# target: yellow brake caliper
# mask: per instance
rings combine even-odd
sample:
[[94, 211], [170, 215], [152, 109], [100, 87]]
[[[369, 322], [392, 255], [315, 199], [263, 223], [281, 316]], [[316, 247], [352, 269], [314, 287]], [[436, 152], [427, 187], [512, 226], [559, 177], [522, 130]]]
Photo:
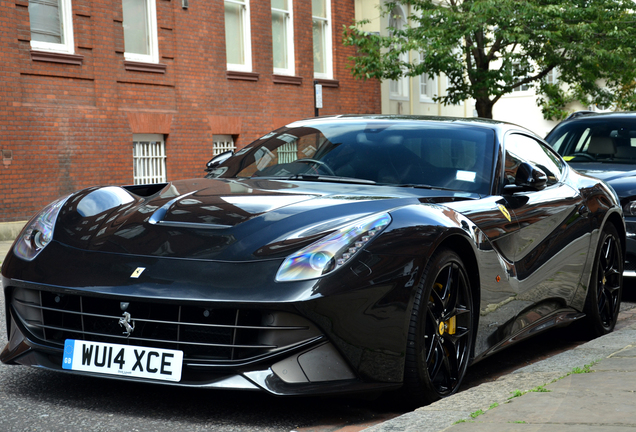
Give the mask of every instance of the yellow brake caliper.
[[[440, 336], [444, 335], [446, 333], [453, 335], [456, 333], [456, 317], [454, 316], [445, 321], [439, 322], [439, 327], [438, 331]], [[434, 283], [434, 288], [441, 292], [443, 288], [442, 284], [438, 283]], [[431, 297], [431, 303], [433, 300]]]

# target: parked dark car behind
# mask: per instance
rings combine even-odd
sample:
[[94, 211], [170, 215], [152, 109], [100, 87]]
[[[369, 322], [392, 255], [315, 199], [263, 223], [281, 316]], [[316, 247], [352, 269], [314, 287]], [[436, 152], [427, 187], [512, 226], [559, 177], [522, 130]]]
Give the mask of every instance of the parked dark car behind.
[[578, 171], [604, 180], [612, 186], [618, 195], [624, 211], [627, 234], [624, 276], [636, 278], [636, 112], [614, 113], [579, 112], [560, 123], [547, 135], [546, 140], [570, 165]]

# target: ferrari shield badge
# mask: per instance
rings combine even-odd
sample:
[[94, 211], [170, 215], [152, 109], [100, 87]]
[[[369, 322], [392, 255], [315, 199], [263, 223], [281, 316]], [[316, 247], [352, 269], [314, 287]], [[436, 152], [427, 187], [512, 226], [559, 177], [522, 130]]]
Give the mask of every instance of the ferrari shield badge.
[[131, 274], [130, 278], [139, 278], [141, 274], [142, 274], [145, 269], [144, 267], [139, 267], [134, 270], [135, 271]]
[[511, 221], [511, 217], [509, 212], [506, 207], [500, 204], [498, 204], [498, 207], [501, 212], [506, 218], [510, 223]]

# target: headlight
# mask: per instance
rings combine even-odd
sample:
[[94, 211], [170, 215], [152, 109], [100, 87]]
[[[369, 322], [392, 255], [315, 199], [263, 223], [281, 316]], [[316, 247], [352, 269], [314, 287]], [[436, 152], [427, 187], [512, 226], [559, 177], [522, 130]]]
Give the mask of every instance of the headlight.
[[636, 216], [636, 201], [628, 201], [623, 207], [623, 211], [625, 216]]
[[388, 213], [381, 213], [360, 219], [313, 243], [286, 258], [277, 272], [276, 281], [294, 281], [318, 278], [344, 265], [351, 260], [356, 253], [381, 232], [390, 224], [391, 218]]
[[70, 195], [55, 201], [47, 206], [27, 224], [16, 241], [14, 248], [14, 253], [19, 257], [28, 261], [32, 260], [49, 244], [53, 237], [54, 226], [58, 215], [61, 208]]

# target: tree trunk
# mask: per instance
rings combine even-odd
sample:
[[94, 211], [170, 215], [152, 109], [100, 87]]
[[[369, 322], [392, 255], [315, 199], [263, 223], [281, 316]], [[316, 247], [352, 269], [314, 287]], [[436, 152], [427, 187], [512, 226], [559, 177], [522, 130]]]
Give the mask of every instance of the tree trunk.
[[494, 104], [489, 98], [477, 98], [475, 106], [477, 111], [478, 117], [483, 118], [492, 119], [493, 117], [492, 111]]

